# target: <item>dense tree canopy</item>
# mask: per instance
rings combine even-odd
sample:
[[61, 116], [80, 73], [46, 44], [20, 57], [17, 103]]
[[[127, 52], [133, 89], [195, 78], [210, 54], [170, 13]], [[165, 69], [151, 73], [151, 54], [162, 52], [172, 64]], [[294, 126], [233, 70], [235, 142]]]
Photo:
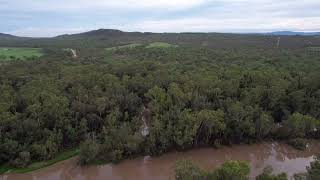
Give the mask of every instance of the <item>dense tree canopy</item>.
[[[120, 48], [110, 51], [100, 48], [78, 48], [79, 57], [75, 59], [63, 50], [55, 48], [46, 48], [44, 56], [34, 60], [5, 62], [0, 64], [0, 164], [11, 164], [17, 166], [25, 166], [32, 162], [50, 159], [66, 149], [80, 147], [80, 157], [82, 163], [117, 161], [138, 154], [160, 154], [173, 149], [185, 149], [203, 145], [214, 145], [236, 143], [248, 143], [269, 138], [289, 138], [320, 137], [320, 56], [312, 53], [303, 48], [297, 49], [251, 48], [222, 48], [212, 49], [208, 47], [183, 46], [168, 48], [147, 48], [143, 45], [130, 48]], [[144, 126], [147, 126], [148, 134], [140, 133]]]

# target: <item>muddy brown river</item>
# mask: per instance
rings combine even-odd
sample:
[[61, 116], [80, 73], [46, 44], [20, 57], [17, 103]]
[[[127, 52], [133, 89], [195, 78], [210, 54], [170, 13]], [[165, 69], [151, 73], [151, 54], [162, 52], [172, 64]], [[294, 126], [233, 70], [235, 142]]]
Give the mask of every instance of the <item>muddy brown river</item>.
[[77, 165], [75, 158], [58, 163], [52, 166], [29, 173], [23, 174], [6, 174], [0, 176], [0, 180], [87, 180], [164, 180], [173, 179], [173, 165], [176, 160], [184, 159], [188, 159], [193, 161], [200, 166], [207, 169], [212, 169], [220, 165], [227, 160], [240, 160], [249, 161], [251, 168], [250, 179], [254, 179], [256, 175], [261, 173], [264, 167], [268, 166], [272, 166], [275, 173], [286, 172], [290, 177], [295, 173], [306, 171], [306, 167], [320, 151], [320, 142], [314, 142], [310, 143], [308, 149], [304, 151], [299, 151], [292, 148], [285, 144], [276, 142], [272, 143], [265, 143], [250, 145], [237, 145], [229, 147], [223, 147], [219, 149], [207, 148], [203, 148], [192, 150], [185, 152], [171, 152], [159, 157], [151, 157], [147, 156], [130, 160], [125, 160], [118, 164], [114, 165], [89, 166], [83, 167]]

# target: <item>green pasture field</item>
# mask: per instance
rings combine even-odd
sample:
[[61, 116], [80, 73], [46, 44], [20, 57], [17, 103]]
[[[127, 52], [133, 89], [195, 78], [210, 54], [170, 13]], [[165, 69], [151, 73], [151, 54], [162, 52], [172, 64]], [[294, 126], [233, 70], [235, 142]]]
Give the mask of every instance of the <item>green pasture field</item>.
[[179, 46], [175, 45], [163, 42], [154, 42], [145, 47], [148, 48], [170, 48], [177, 47]]
[[121, 46], [114, 47], [108, 48], [105, 49], [108, 50], [114, 50], [119, 49], [130, 48], [134, 48], [140, 46], [142, 46], [142, 44], [136, 43], [131, 43], [133, 44], [129, 44]]
[[320, 47], [308, 47], [308, 50], [313, 51], [320, 52]]
[[133, 48], [141, 46], [144, 46], [146, 48], [172, 48], [177, 47], [179, 46], [163, 42], [155, 42], [145, 45], [137, 43], [127, 44], [128, 45], [118, 46], [114, 47], [106, 48], [106, 50], [111, 51], [113, 51], [119, 49]]
[[26, 58], [33, 57], [39, 57], [43, 55], [44, 54], [40, 51], [43, 49], [39, 48], [24, 48], [0, 47], [0, 61], [3, 60], [14, 60], [18, 59], [25, 60]]

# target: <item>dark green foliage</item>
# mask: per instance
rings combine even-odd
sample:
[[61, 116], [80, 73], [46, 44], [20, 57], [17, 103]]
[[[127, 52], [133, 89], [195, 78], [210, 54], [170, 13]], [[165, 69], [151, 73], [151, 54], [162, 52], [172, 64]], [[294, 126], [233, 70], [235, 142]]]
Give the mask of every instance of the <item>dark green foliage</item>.
[[293, 113], [289, 118], [287, 122], [288, 126], [291, 131], [291, 136], [294, 137], [303, 137], [314, 134], [317, 127], [319, 123], [319, 121], [312, 117], [308, 115], [303, 115], [299, 113]]
[[[273, 48], [277, 48], [277, 42], [278, 36], [264, 35], [227, 34], [219, 33], [154, 33], [126, 32], [110, 29], [101, 29], [72, 35], [63, 35], [52, 38], [28, 38], [12, 36], [10, 37], [0, 37], [0, 46], [9, 47], [7, 46], [38, 47], [66, 47], [64, 48], [72, 47], [101, 48], [121, 46], [131, 44], [146, 44], [150, 42], [158, 43], [159, 42], [199, 47], [205, 47], [217, 49], [224, 49], [228, 48], [232, 49], [244, 47], [257, 48], [263, 48], [268, 49]], [[303, 48], [311, 45], [314, 47], [320, 46], [319, 38], [316, 36], [281, 36], [281, 42], [279, 48]]]
[[192, 161], [184, 160], [180, 160], [182, 161], [177, 161], [175, 164], [174, 170], [175, 172], [175, 176], [176, 180], [202, 180], [207, 179], [207, 175], [206, 172], [201, 169], [197, 166], [192, 163]]
[[31, 161], [31, 159], [30, 152], [20, 152], [19, 155], [15, 161], [14, 159], [13, 165], [17, 167], [24, 167], [28, 165]]
[[19, 145], [17, 141], [6, 139], [4, 139], [0, 145], [0, 162], [3, 163], [4, 163], [16, 158], [18, 154], [19, 150]]
[[123, 159], [139, 153], [141, 152], [141, 148], [140, 146], [143, 140], [142, 136], [138, 133], [134, 133], [131, 128], [125, 125], [124, 126], [118, 127], [114, 127], [109, 129], [103, 128], [102, 136], [102, 140], [99, 151], [99, 155], [100, 159], [106, 162], [110, 161], [115, 162], [117, 162]]
[[[271, 48], [274, 37], [210, 34], [180, 34], [177, 42], [177, 34], [159, 34], [125, 33], [117, 31], [107, 31], [113, 35], [106, 39], [104, 30], [86, 34], [58, 37], [54, 39], [15, 39], [7, 43], [34, 46], [41, 44], [45, 54], [36, 61], [1, 62], [0, 68], [0, 164], [22, 166], [37, 161], [50, 160], [67, 149], [81, 147], [82, 163], [117, 161], [141, 154], [160, 154], [173, 149], [182, 150], [202, 145], [212, 145], [217, 146], [221, 143], [249, 143], [270, 138], [320, 138], [320, 120], [320, 60], [318, 56], [304, 50], [303, 37], [284, 37], [284, 46], [278, 49]], [[146, 44], [157, 41], [180, 45], [174, 48], [145, 48]], [[139, 42], [143, 45], [126, 48], [117, 48], [111, 51], [104, 49], [113, 46], [133, 44]], [[77, 46], [78, 58], [73, 58], [63, 48], [69, 48]], [[143, 136], [141, 132], [146, 123], [148, 127], [148, 136]], [[95, 134], [94, 140], [87, 139], [88, 134]], [[318, 40], [306, 37], [315, 44]], [[205, 41], [211, 42], [205, 46], [200, 46]], [[147, 115], [143, 114], [144, 108], [148, 111]]]
[[256, 180], [288, 180], [287, 174], [283, 173], [276, 175], [272, 174], [272, 170], [273, 171], [271, 167], [268, 167], [264, 169], [263, 172], [263, 173], [256, 177]]
[[307, 147], [307, 140], [305, 139], [300, 138], [296, 138], [294, 139], [290, 139], [288, 142], [288, 144], [295, 148], [299, 150], [305, 150]]
[[240, 161], [227, 161], [219, 168], [215, 170], [213, 174], [214, 174], [215, 179], [224, 180], [245, 180], [249, 179], [250, 168], [248, 164], [248, 163]]
[[320, 179], [320, 161], [319, 156], [315, 161], [311, 162], [309, 167], [307, 167], [307, 180], [315, 180]]
[[208, 110], [201, 110], [197, 115], [198, 122], [199, 120], [201, 124], [198, 130], [199, 135], [200, 134], [204, 137], [203, 140], [204, 142], [208, 144], [211, 143], [208, 141], [214, 138], [219, 138], [224, 132], [226, 128], [224, 114], [224, 112], [220, 110], [216, 111]]
[[[174, 167], [175, 177], [178, 180], [248, 180], [249, 178], [250, 168], [248, 163], [240, 161], [228, 161], [221, 165], [223, 166], [211, 171], [207, 171], [200, 168], [191, 161], [187, 160], [181, 160], [176, 162]], [[287, 174], [283, 173], [276, 175], [272, 174], [272, 167], [268, 167], [263, 170], [263, 173], [257, 176], [255, 180], [288, 180]], [[298, 180], [298, 174], [294, 177]], [[307, 175], [302, 176], [305, 178]]]
[[99, 150], [99, 145], [94, 137], [89, 137], [80, 145], [80, 149], [79, 160], [81, 164], [86, 164], [94, 162], [95, 159], [98, 154]]
[[186, 160], [180, 160], [182, 161], [177, 161], [175, 165], [175, 178], [178, 180], [248, 180], [249, 178], [249, 174], [250, 170], [249, 166], [246, 162], [236, 161], [229, 161], [225, 162], [222, 166], [213, 171], [206, 171], [201, 169], [190, 161]]

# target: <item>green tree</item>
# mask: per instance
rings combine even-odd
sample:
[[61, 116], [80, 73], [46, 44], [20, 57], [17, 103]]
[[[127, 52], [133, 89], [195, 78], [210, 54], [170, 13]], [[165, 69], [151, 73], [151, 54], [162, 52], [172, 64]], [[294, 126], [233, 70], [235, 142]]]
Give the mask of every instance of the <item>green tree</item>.
[[215, 170], [214, 174], [216, 178], [216, 179], [223, 180], [248, 180], [249, 178], [250, 168], [248, 164], [248, 163], [240, 161], [226, 161], [221, 167], [216, 170]]
[[157, 113], [157, 112], [161, 112], [165, 110], [168, 110], [169, 106], [168, 98], [166, 93], [164, 89], [160, 88], [157, 86], [156, 86], [151, 89], [150, 89], [146, 95], [146, 97], [150, 99], [151, 101], [152, 106], [152, 110]]
[[253, 137], [255, 137], [256, 131], [253, 115], [254, 109], [250, 106], [245, 106], [240, 102], [235, 102], [237, 103], [232, 103], [226, 107], [226, 121], [227, 127], [226, 132], [227, 138], [237, 142], [241, 141], [245, 141]]
[[254, 123], [255, 123], [255, 127], [256, 137], [260, 139], [265, 137], [270, 134], [270, 132], [272, 129], [274, 125], [274, 121], [271, 115], [267, 114], [269, 113], [259, 111], [257, 114], [257, 116]]
[[100, 146], [97, 142], [94, 136], [93, 137], [89, 137], [80, 145], [80, 149], [79, 160], [81, 164], [88, 164], [93, 162], [96, 158], [99, 152], [99, 148]]
[[291, 130], [292, 132], [292, 136], [297, 137], [304, 137], [313, 133], [319, 122], [314, 118], [310, 116], [306, 115], [303, 115], [299, 113], [295, 113], [291, 115], [286, 123]]
[[63, 138], [62, 135], [61, 131], [52, 131], [54, 132], [50, 132], [50, 134], [44, 145], [46, 149], [46, 159], [50, 159], [52, 158], [58, 153], [62, 143]]
[[215, 111], [211, 110], [202, 110], [197, 114], [197, 118], [200, 123], [200, 126], [198, 132], [202, 137], [206, 143], [210, 143], [211, 138], [212, 139], [221, 137], [224, 132], [226, 128], [224, 117], [224, 112], [220, 110]]
[[17, 141], [9, 139], [5, 139], [1, 142], [0, 147], [0, 164], [7, 162], [10, 160], [14, 159], [16, 157], [19, 150], [19, 143]]
[[31, 159], [30, 152], [24, 151], [22, 152], [20, 152], [18, 158], [14, 160], [13, 165], [17, 167], [26, 167], [31, 161]]
[[176, 162], [174, 167], [175, 177], [176, 180], [202, 180], [206, 179], [206, 172], [202, 170], [197, 166], [192, 163], [192, 161], [186, 160], [181, 160]]
[[87, 119], [86, 118], [82, 118], [79, 124], [79, 126], [77, 130], [78, 138], [79, 140], [83, 140], [85, 139], [89, 129], [88, 130], [88, 126]]
[[192, 147], [197, 131], [199, 127], [199, 122], [196, 117], [194, 113], [192, 113], [190, 109], [185, 109], [179, 114], [174, 126], [173, 137], [174, 142], [179, 146], [177, 147], [185, 148]]

